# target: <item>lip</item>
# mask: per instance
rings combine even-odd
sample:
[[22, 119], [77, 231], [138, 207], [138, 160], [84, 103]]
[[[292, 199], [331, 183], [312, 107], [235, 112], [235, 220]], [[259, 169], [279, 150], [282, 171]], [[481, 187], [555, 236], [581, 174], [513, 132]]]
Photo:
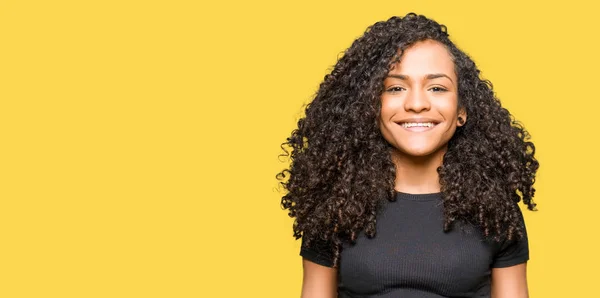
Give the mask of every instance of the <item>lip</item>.
[[[419, 118], [409, 118], [394, 122], [403, 128], [402, 129], [412, 132], [422, 132], [431, 130], [435, 128], [440, 122], [440, 121], [434, 119], [421, 117]], [[431, 123], [435, 124], [431, 127], [412, 127], [408, 128], [401, 125], [404, 123]]]
[[434, 126], [440, 123], [441, 121], [430, 118], [420, 117], [416, 118], [408, 118], [397, 121], [393, 121], [396, 123], [400, 125], [403, 123], [424, 123], [431, 122], [435, 125]]

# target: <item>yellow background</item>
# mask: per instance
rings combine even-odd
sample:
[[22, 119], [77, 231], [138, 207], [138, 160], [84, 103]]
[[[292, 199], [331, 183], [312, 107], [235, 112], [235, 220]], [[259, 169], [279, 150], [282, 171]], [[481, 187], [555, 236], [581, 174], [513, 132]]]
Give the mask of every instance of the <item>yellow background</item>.
[[310, 100], [321, 80], [343, 50], [372, 23], [412, 11], [426, 15], [447, 26], [452, 39], [478, 63], [484, 77], [491, 80], [501, 101], [532, 134], [541, 166], [536, 184], [539, 213], [525, 212], [530, 240], [529, 282], [531, 297], [596, 297], [599, 262], [597, 170], [600, 166], [596, 146], [600, 104], [598, 85], [598, 8], [586, 1], [567, 1], [554, 5], [546, 1], [517, 1], [513, 2], [397, 1], [364, 2], [332, 1], [212, 2], [186, 1], [0, 1], [0, 297], [299, 297], [301, 281], [300, 241], [293, 241], [291, 220], [281, 208], [275, 175], [286, 165], [279, 161], [280, 145], [294, 128], [303, 104]]

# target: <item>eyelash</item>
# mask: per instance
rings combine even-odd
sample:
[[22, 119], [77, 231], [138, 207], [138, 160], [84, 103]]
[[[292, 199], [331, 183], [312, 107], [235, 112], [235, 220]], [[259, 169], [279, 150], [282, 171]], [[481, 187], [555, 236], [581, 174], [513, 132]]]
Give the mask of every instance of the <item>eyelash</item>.
[[[448, 91], [447, 89], [440, 87], [439, 87], [435, 86], [437, 87], [432, 87], [428, 90], [437, 89], [432, 91], [434, 92], [444, 92]], [[389, 92], [398, 92], [400, 91], [396, 89], [401, 89], [406, 90], [405, 88], [401, 87], [393, 87], [386, 90]]]
[[390, 88], [386, 91], [393, 92], [398, 92], [400, 91], [396, 89], [402, 89], [406, 90], [402, 87], [393, 87], [391, 88]]
[[433, 87], [429, 89], [439, 89], [439, 91], [433, 91], [436, 92], [443, 92], [447, 91], [447, 89], [440, 87]]

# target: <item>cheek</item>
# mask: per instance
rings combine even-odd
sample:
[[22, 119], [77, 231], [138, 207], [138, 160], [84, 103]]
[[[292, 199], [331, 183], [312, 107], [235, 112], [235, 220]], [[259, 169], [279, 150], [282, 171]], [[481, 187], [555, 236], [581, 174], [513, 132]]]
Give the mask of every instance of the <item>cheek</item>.
[[395, 102], [389, 98], [383, 97], [382, 96], [381, 103], [381, 117], [386, 120], [389, 120], [393, 115], [397, 108]]
[[378, 119], [378, 126], [381, 132], [385, 138], [389, 141], [390, 135], [389, 130], [391, 129], [390, 124], [390, 119], [394, 117], [393, 116], [395, 112], [395, 108], [391, 106], [390, 105], [391, 101], [384, 99], [386, 98], [382, 98], [381, 103], [380, 113]]
[[457, 100], [456, 98], [448, 98], [448, 100], [442, 101], [438, 103], [437, 109], [445, 116], [446, 120], [454, 120], [456, 119], [458, 115], [458, 111]]

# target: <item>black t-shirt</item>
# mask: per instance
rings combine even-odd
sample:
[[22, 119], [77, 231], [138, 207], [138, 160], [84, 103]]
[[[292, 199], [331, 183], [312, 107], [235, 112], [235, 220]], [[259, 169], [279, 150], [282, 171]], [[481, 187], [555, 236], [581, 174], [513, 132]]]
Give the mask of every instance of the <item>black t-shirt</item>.
[[[521, 239], [499, 243], [484, 239], [480, 229], [459, 222], [447, 234], [443, 230], [443, 210], [441, 193], [419, 194], [411, 194], [398, 192], [396, 202], [387, 202], [378, 215], [376, 224], [377, 232], [375, 238], [369, 239], [361, 232], [358, 236], [355, 245], [344, 244], [340, 255], [338, 271], [338, 297], [401, 297], [405, 298], [420, 297], [490, 297], [491, 268], [511, 266], [529, 261], [528, 241], [526, 236]], [[332, 256], [330, 247], [322, 242], [308, 248], [302, 240], [300, 255], [308, 260], [328, 267], [332, 267]], [[521, 222], [523, 217], [519, 211]]]

